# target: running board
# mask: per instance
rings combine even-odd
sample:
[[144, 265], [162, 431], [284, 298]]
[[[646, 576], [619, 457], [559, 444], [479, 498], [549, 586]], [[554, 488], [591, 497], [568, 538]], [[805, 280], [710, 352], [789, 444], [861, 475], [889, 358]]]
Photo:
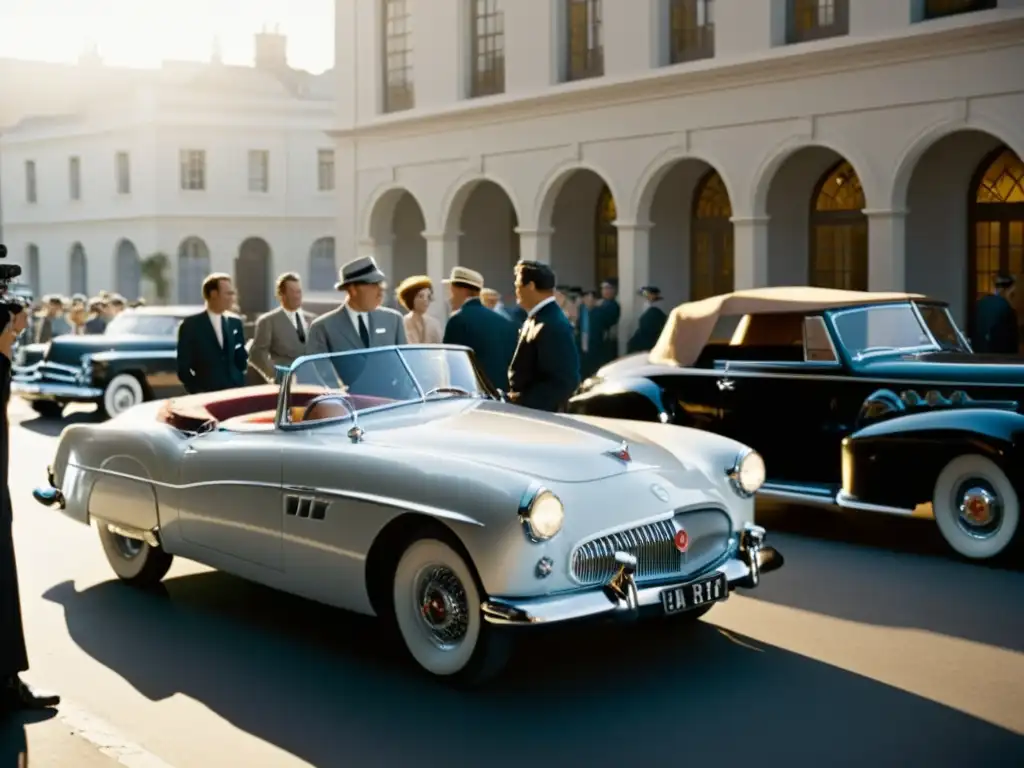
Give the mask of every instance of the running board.
[[763, 485], [756, 494], [760, 497], [775, 500], [807, 505], [834, 507], [838, 505], [836, 499], [839, 491], [838, 487], [825, 484], [805, 484], [774, 482], [768, 482]]

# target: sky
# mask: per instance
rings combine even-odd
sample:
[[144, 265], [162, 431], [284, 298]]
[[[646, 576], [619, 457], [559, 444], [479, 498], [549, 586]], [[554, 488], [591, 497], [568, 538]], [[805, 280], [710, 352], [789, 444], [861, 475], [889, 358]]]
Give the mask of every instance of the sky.
[[73, 63], [90, 44], [98, 46], [100, 56], [107, 64], [148, 67], [157, 66], [165, 59], [206, 61], [210, 59], [214, 38], [219, 38], [224, 61], [230, 64], [252, 64], [254, 32], [276, 25], [289, 37], [289, 61], [294, 67], [320, 72], [333, 66], [334, 15], [333, 0], [0, 0], [0, 57]]

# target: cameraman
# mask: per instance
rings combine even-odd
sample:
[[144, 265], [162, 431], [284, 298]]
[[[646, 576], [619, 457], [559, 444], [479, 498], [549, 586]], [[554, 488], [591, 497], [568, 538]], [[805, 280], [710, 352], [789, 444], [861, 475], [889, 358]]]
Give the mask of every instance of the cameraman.
[[60, 701], [58, 696], [38, 693], [20, 679], [19, 674], [29, 669], [22, 622], [12, 529], [12, 507], [8, 485], [9, 457], [9, 425], [7, 417], [7, 406], [9, 402], [13, 344], [27, 324], [27, 313], [22, 303], [0, 295], [0, 401], [3, 407], [3, 417], [0, 421], [0, 715], [20, 710], [39, 709], [56, 706]]

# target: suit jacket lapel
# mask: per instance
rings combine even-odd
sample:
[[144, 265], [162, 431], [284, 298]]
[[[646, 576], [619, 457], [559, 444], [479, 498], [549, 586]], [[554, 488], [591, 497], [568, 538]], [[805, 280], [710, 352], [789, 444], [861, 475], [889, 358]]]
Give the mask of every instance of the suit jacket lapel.
[[340, 332], [348, 339], [349, 347], [355, 349], [362, 348], [362, 342], [354, 326], [348, 311], [346, 302], [339, 307], [337, 318]]
[[288, 319], [287, 315], [281, 306], [275, 312], [277, 316], [273, 319], [278, 325], [277, 331], [284, 342], [288, 354], [300, 347], [298, 339], [297, 331]]

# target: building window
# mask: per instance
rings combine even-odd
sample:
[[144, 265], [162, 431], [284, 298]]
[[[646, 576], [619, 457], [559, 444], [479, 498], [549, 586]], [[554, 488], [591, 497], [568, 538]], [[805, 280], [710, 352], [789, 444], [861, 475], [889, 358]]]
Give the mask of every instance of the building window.
[[79, 157], [74, 156], [69, 158], [69, 195], [71, 200], [81, 200], [81, 165]]
[[308, 285], [310, 291], [333, 291], [337, 280], [337, 269], [335, 263], [335, 239], [331, 237], [323, 237], [314, 242], [310, 251], [310, 261]]
[[471, 96], [476, 97], [504, 93], [505, 87], [504, 14], [501, 0], [471, 0], [471, 39], [472, 43], [471, 60], [473, 66], [471, 88]]
[[617, 230], [615, 223], [617, 216], [616, 204], [609, 188], [604, 186], [598, 198], [595, 219], [595, 271], [598, 284], [606, 280], [615, 280], [618, 276], [618, 253]]
[[414, 106], [414, 84], [412, 34], [412, 16], [408, 6], [408, 0], [384, 0], [384, 12], [383, 37], [385, 82], [384, 87], [384, 111], [389, 113], [410, 109]]
[[249, 192], [258, 193], [265, 193], [269, 191], [269, 151], [265, 150], [249, 150], [248, 155], [248, 188]]
[[41, 298], [40, 277], [40, 257], [39, 246], [30, 243], [27, 247], [27, 282], [34, 298], [38, 299]]
[[206, 190], [206, 154], [204, 150], [180, 150], [180, 185], [182, 190]]
[[849, 0], [789, 0], [788, 11], [788, 32], [787, 43], [798, 43], [845, 35], [849, 33]]
[[328, 149], [320, 149], [317, 154], [318, 170], [318, 191], [333, 191], [335, 188], [335, 157], [334, 150]]
[[32, 160], [27, 160], [25, 163], [26, 201], [29, 203], [37, 203], [37, 186], [36, 163]]
[[131, 189], [130, 158], [128, 152], [117, 152], [115, 156], [115, 167], [117, 191], [121, 195], [130, 194]]
[[669, 59], [672, 64], [714, 57], [714, 41], [713, 0], [670, 0], [669, 11]]
[[604, 72], [603, 61], [603, 42], [601, 4], [602, 0], [565, 0], [567, 4], [567, 42], [568, 58], [566, 80], [571, 81], [602, 76]]
[[194, 304], [202, 301], [201, 285], [204, 279], [211, 271], [211, 256], [207, 244], [201, 239], [193, 235], [184, 239], [179, 245], [177, 277], [178, 287], [178, 301], [183, 304]]
[[809, 284], [818, 287], [866, 291], [868, 286], [868, 222], [863, 211], [866, 205], [863, 189], [855, 171], [848, 162], [842, 161], [823, 176], [812, 197]]
[[71, 295], [78, 294], [88, 295], [88, 274], [86, 253], [81, 243], [77, 242], [73, 244], [69, 261], [69, 285]]
[[999, 0], [925, 0], [923, 12], [923, 19], [928, 20], [949, 16], [985, 10], [996, 9]]
[[694, 301], [731, 292], [734, 288], [734, 242], [731, 203], [728, 192], [720, 175], [712, 169], [705, 175], [696, 188], [692, 212], [690, 268], [690, 300]]
[[[969, 327], [974, 328], [974, 308], [979, 299], [993, 290], [995, 277], [1002, 272], [1014, 276], [1019, 284], [1024, 278], [1024, 163], [1018, 155], [1007, 147], [1002, 147], [984, 159], [974, 177], [969, 212], [970, 223], [968, 303], [969, 311]], [[1024, 298], [1019, 287], [1014, 296], [1014, 304], [1019, 316], [1024, 309]]]

